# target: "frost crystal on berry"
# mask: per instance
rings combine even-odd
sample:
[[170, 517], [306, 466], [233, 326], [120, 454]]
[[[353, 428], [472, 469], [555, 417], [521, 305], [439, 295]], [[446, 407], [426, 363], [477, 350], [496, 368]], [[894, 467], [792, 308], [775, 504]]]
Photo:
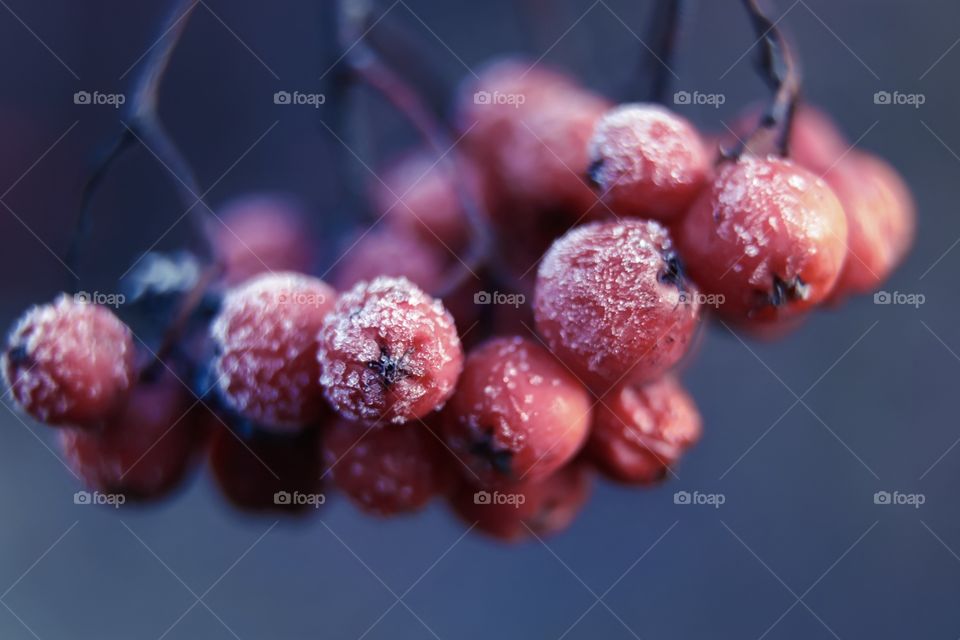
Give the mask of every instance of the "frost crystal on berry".
[[328, 317], [320, 334], [319, 357], [322, 373], [320, 380], [329, 401], [345, 418], [371, 423], [382, 422], [400, 423], [421, 417], [443, 405], [452, 392], [462, 367], [462, 350], [453, 319], [440, 302], [432, 298], [405, 278], [379, 277], [370, 282], [362, 282], [340, 297], [334, 310]]

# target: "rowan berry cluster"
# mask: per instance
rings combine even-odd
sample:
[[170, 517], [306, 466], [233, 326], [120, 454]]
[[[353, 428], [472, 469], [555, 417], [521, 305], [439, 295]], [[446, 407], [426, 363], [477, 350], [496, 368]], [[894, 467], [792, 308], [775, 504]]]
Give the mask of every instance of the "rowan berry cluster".
[[[909, 189], [887, 162], [851, 146], [826, 114], [801, 104], [784, 124], [791, 152], [785, 156], [753, 134], [766, 126], [752, 109], [736, 128], [738, 137], [716, 143], [679, 114], [653, 103], [614, 105], [561, 72], [513, 58], [492, 63], [458, 90], [454, 119], [464, 150], [455, 163], [442, 164], [427, 149], [415, 150], [394, 163], [370, 192], [370, 205], [383, 222], [354, 236], [329, 283], [311, 275], [315, 254], [303, 216], [289, 202], [269, 196], [241, 199], [222, 210], [223, 226], [209, 236], [221, 269], [177, 338], [179, 348], [157, 357], [112, 310], [67, 296], [27, 311], [11, 332], [1, 368], [12, 396], [22, 411], [57, 428], [70, 467], [93, 488], [150, 500], [171, 491], [204, 456], [226, 499], [245, 509], [298, 510], [318, 503], [289, 500], [290, 493], [319, 496], [331, 482], [361, 508], [383, 516], [413, 511], [442, 496], [461, 517], [494, 536], [511, 540], [567, 527], [589, 494], [592, 470], [621, 483], [644, 485], [661, 481], [701, 435], [701, 417], [675, 372], [697, 340], [702, 318], [711, 315], [748, 334], [784, 335], [818, 307], [875, 290], [900, 263], [912, 242], [914, 211]], [[463, 202], [479, 202], [496, 248], [474, 276], [442, 290], [470, 248], [475, 232]], [[486, 287], [505, 287], [513, 304], [489, 304]]]

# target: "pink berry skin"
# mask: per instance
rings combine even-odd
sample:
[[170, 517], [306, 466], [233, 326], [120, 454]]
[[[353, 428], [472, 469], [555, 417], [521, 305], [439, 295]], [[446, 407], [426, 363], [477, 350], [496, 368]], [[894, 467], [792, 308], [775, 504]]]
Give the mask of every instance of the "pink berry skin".
[[429, 243], [419, 235], [404, 227], [383, 227], [371, 230], [356, 241], [343, 256], [336, 268], [335, 283], [339, 290], [349, 289], [362, 281], [370, 281], [380, 276], [405, 277], [425, 291], [435, 291], [441, 287], [446, 269], [446, 249]]
[[48, 424], [90, 427], [97, 425], [119, 407], [127, 396], [135, 375], [135, 352], [130, 329], [105, 307], [77, 301], [64, 293], [51, 304], [33, 307], [22, 316], [10, 334], [2, 362], [4, 380], [18, 406], [34, 418]]
[[319, 381], [320, 373], [317, 361], [317, 335], [327, 314], [334, 307], [336, 292], [318, 279], [295, 273], [260, 274], [227, 293], [211, 329], [216, 349], [213, 371], [223, 399], [230, 408], [264, 429], [278, 431], [299, 431], [322, 417], [325, 405]]
[[330, 469], [336, 486], [364, 511], [382, 516], [389, 516], [417, 511], [426, 505], [433, 497], [449, 491], [456, 479], [451, 467], [452, 457], [443, 447], [438, 436], [430, 432], [432, 427], [418, 421], [402, 425], [391, 424], [370, 426], [340, 419], [324, 433], [324, 464]]
[[253, 194], [234, 199], [221, 209], [217, 220], [213, 221], [210, 226], [211, 241], [224, 268], [223, 278], [226, 284], [236, 284], [264, 272], [309, 271], [315, 259], [314, 250], [310, 241], [310, 232], [306, 216], [300, 205], [293, 200], [280, 195], [264, 194]]
[[460, 461], [473, 471], [464, 473], [464, 478], [481, 486], [494, 487], [541, 479], [551, 474], [570, 460], [579, 450], [586, 439], [591, 417], [590, 396], [579, 381], [545, 349], [532, 340], [516, 337], [493, 339], [469, 353], [456, 392], [445, 408], [442, 422], [444, 439]]
[[906, 256], [913, 241], [916, 223], [916, 209], [909, 188], [895, 169], [879, 157], [864, 152], [853, 150], [823, 178], [831, 185], [844, 207], [848, 223], [848, 254], [831, 300], [836, 301], [850, 295], [870, 293], [882, 285]]
[[678, 461], [684, 452], [698, 440], [701, 434], [701, 418], [693, 400], [674, 377], [668, 376], [644, 385], [622, 385], [615, 390], [597, 407], [586, 450], [594, 463], [604, 474], [618, 481], [630, 484], [649, 484], [660, 480], [666, 475], [667, 469]]
[[372, 190], [372, 203], [377, 214], [383, 214], [387, 223], [405, 231], [417, 234], [425, 242], [442, 251], [458, 252], [466, 246], [469, 235], [469, 226], [458, 195], [458, 180], [464, 180], [466, 188], [475, 191], [479, 188], [472, 166], [462, 161], [457, 168], [459, 176], [450, 171], [445, 159], [438, 158], [435, 154], [421, 151], [409, 155], [391, 165], [383, 174], [383, 180], [376, 182]]
[[103, 492], [123, 494], [130, 498], [143, 500], [160, 497], [178, 485], [190, 467], [204, 434], [198, 412], [191, 410], [192, 399], [182, 384], [171, 374], [165, 372], [157, 381], [137, 382], [123, 406], [98, 429], [65, 429], [60, 432], [60, 443], [68, 464], [89, 488]]
[[453, 318], [440, 302], [429, 296], [405, 278], [379, 277], [370, 282], [362, 282], [342, 295], [322, 326], [319, 342], [320, 381], [332, 406], [345, 418], [370, 424], [380, 422], [398, 424], [420, 418], [443, 406], [452, 393], [463, 364], [462, 348]]
[[587, 501], [592, 491], [593, 480], [590, 468], [581, 458], [577, 458], [547, 477], [532, 481], [526, 481], [496, 494], [482, 490], [464, 482], [450, 499], [451, 508], [464, 522], [475, 527], [480, 532], [499, 541], [512, 544], [559, 534], [570, 526]]
[[616, 215], [651, 218], [668, 223], [683, 215], [704, 185], [711, 170], [711, 156], [696, 128], [684, 118], [658, 105], [631, 104], [617, 107], [609, 112], [598, 122], [589, 144], [590, 163], [588, 173], [602, 199]]
[[846, 256], [848, 231], [844, 209], [831, 188], [810, 171], [787, 159], [744, 155], [738, 160], [724, 163], [719, 169], [714, 183], [705, 189], [686, 216], [676, 238], [691, 277], [706, 293], [723, 297], [717, 313], [738, 324], [759, 324], [783, 321], [809, 310], [829, 296], [836, 283]]
[[602, 394], [620, 381], [640, 382], [658, 377], [675, 365], [687, 351], [693, 340], [699, 320], [699, 297], [695, 288], [683, 276], [668, 231], [657, 222], [630, 219], [619, 222], [592, 223], [573, 229], [554, 243], [539, 268], [534, 303], [536, 328], [551, 350], [587, 384]]

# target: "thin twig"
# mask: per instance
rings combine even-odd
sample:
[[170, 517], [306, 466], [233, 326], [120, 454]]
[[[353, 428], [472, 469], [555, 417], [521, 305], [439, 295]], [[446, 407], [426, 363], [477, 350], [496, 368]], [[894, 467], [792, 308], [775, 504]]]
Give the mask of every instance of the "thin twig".
[[[209, 258], [213, 255], [205, 231], [204, 204], [200, 195], [201, 191], [192, 169], [163, 127], [157, 112], [159, 88], [173, 52], [199, 0], [176, 0], [173, 9], [161, 27], [161, 35], [143, 64], [141, 73], [135, 80], [123, 121], [123, 127], [98, 160], [82, 188], [76, 230], [67, 254], [66, 263], [74, 273], [79, 273], [78, 264], [82, 247], [90, 228], [92, 199], [115, 161], [127, 150], [139, 142], [147, 146], [174, 175], [174, 185], [181, 200], [195, 222], [204, 257]], [[71, 285], [75, 291], [81, 285], [75, 278]]]
[[340, 14], [340, 41], [346, 50], [345, 61], [356, 76], [386, 98], [408, 121], [438, 156], [441, 162], [454, 178], [454, 184], [458, 199], [471, 227], [471, 241], [466, 258], [440, 288], [441, 296], [455, 290], [486, 262], [492, 247], [492, 237], [483, 212], [463, 179], [464, 172], [459, 169], [460, 155], [447, 131], [412, 87], [382, 61], [376, 51], [365, 43], [361, 35], [369, 15], [369, 3], [365, 0], [339, 0]]
[[641, 67], [642, 73], [650, 75], [646, 90], [642, 97], [644, 101], [665, 104], [674, 74], [672, 68], [675, 58], [677, 45], [681, 38], [684, 19], [690, 8], [687, 0], [660, 0], [656, 5], [648, 26], [646, 42], [649, 48], [644, 48]]
[[758, 71], [774, 94], [757, 128], [735, 152], [734, 157], [739, 157], [746, 149], [752, 151], [772, 149], [782, 156], [788, 156], [790, 133], [794, 114], [801, 90], [801, 78], [793, 53], [783, 34], [773, 21], [765, 14], [759, 5], [759, 0], [743, 0], [755, 31], [762, 43], [757, 63]]
[[[207, 228], [209, 207], [203, 200], [200, 187], [192, 168], [164, 128], [158, 113], [159, 89], [173, 53], [199, 0], [175, 0], [172, 9], [161, 26], [159, 38], [151, 50], [134, 82], [121, 130], [95, 165], [82, 189], [76, 232], [68, 252], [67, 264], [76, 272], [82, 246], [90, 227], [91, 205], [94, 195], [115, 162], [126, 150], [139, 143], [147, 147], [173, 175], [175, 188], [194, 225], [202, 257], [208, 265], [191, 291], [186, 293], [170, 325], [165, 331], [154, 360], [146, 365], [140, 375], [146, 377], [173, 352], [190, 318], [210, 284], [220, 275], [222, 268], [215, 255]], [[72, 284], [74, 290], [79, 289], [80, 283], [77, 277]]]

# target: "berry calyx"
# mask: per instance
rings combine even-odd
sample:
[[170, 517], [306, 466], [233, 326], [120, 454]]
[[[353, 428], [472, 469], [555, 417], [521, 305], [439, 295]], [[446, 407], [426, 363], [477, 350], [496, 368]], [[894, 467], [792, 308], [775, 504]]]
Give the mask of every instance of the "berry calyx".
[[379, 277], [370, 282], [362, 282], [342, 295], [324, 323], [319, 338], [319, 360], [322, 373], [320, 380], [327, 398], [335, 409], [347, 419], [368, 423], [401, 423], [420, 418], [443, 405], [452, 394], [463, 363], [462, 349], [453, 318], [440, 302], [432, 298], [405, 278]]
[[20, 318], [10, 334], [1, 364], [4, 380], [18, 406], [34, 418], [52, 425], [68, 425], [76, 427], [91, 427], [104, 420], [123, 403], [135, 378], [134, 351], [131, 330], [107, 308], [78, 300], [63, 293], [53, 303], [33, 307]]
[[691, 277], [704, 292], [723, 297], [717, 312], [731, 320], [747, 323], [761, 323], [782, 320], [810, 309], [825, 299], [832, 291], [846, 257], [847, 225], [845, 213], [835, 194], [823, 180], [790, 160], [773, 157], [759, 158], [745, 155], [736, 161], [723, 163], [714, 182], [695, 202], [679, 230], [677, 241]]
[[294, 273], [285, 272], [257, 276], [227, 293], [211, 329], [216, 351], [213, 368], [217, 386], [228, 408], [266, 429], [296, 431], [314, 422], [321, 416], [325, 406], [319, 382], [320, 373], [317, 361], [317, 335], [328, 312], [333, 308], [336, 296], [333, 289], [318, 279]]
[[364, 511], [384, 516], [416, 511], [426, 505], [432, 497], [447, 491], [455, 477], [451, 471], [450, 456], [440, 443], [439, 436], [429, 432], [431, 426], [418, 422], [402, 425], [391, 424], [370, 426], [340, 419], [324, 434], [324, 463], [331, 471], [336, 486]]
[[531, 340], [518, 337], [493, 339], [469, 353], [456, 391], [444, 410], [442, 424], [444, 439], [460, 460], [473, 471], [464, 476], [482, 486], [493, 487], [546, 477], [570, 460], [585, 442], [591, 417], [590, 395], [575, 377], [547, 351]]
[[555, 242], [540, 265], [534, 301], [536, 327], [552, 351], [589, 385], [603, 393], [620, 380], [644, 381], [657, 377], [677, 363], [689, 347], [698, 324], [699, 303], [695, 288], [685, 278], [668, 231], [655, 221], [626, 220], [621, 222], [591, 223], [572, 230]]
[[597, 407], [586, 450], [597, 467], [607, 475], [621, 482], [644, 484], [660, 481], [686, 450], [699, 439], [701, 431], [701, 419], [693, 400], [674, 377], [668, 376], [660, 380], [643, 385], [623, 385], [614, 391]]
[[684, 118], [658, 105], [646, 104], [630, 104], [617, 107], [603, 116], [597, 124], [589, 145], [588, 177], [604, 202], [618, 215], [652, 218], [666, 222], [676, 219], [684, 213], [705, 183], [710, 171], [710, 155], [695, 127]]

